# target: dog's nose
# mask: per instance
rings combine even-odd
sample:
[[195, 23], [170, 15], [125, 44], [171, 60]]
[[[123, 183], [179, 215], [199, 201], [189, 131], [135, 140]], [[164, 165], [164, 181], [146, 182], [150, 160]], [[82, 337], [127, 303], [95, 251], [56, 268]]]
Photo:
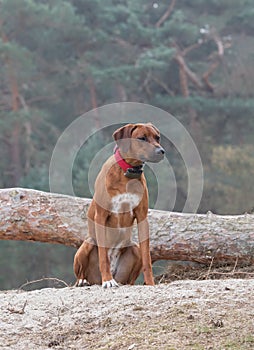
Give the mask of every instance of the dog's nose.
[[155, 153], [158, 155], [164, 155], [165, 154], [165, 150], [161, 147], [156, 147]]

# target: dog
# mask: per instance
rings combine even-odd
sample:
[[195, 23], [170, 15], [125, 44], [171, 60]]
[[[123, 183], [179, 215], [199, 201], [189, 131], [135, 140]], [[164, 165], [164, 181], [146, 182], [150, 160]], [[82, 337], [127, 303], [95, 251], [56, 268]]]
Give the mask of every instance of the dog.
[[[149, 285], [154, 285], [149, 244], [149, 228], [147, 216], [148, 210], [148, 191], [143, 169], [145, 162], [158, 162], [162, 160], [165, 152], [160, 143], [160, 132], [152, 123], [140, 124], [128, 124], [116, 130], [113, 134], [116, 145], [114, 153], [104, 164], [96, 179], [94, 196], [87, 213], [88, 223], [88, 236], [77, 251], [74, 258], [74, 272], [77, 278], [76, 286], [82, 286], [96, 284], [102, 284], [103, 288], [117, 287], [121, 284], [129, 284], [133, 286], [142, 269], [144, 277], [144, 284]], [[137, 221], [139, 245], [132, 241], [132, 227], [135, 220]]]

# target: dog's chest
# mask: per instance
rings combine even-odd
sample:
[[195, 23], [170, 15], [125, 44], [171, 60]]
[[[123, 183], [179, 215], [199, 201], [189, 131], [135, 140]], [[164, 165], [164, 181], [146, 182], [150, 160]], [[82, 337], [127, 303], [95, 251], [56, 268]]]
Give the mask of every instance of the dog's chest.
[[135, 209], [138, 205], [140, 201], [140, 196], [134, 193], [127, 192], [125, 193], [119, 194], [111, 198], [111, 209], [112, 213], [116, 214], [127, 213], [127, 212], [133, 215], [133, 209]]

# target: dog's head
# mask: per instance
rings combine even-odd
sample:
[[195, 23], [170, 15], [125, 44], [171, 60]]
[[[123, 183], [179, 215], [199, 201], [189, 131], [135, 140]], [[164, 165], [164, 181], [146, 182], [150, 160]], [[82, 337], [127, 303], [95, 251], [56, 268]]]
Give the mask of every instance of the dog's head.
[[113, 133], [113, 137], [117, 144], [123, 157], [126, 158], [133, 159], [144, 162], [157, 162], [161, 161], [164, 157], [165, 151], [160, 144], [160, 133], [158, 129], [151, 123], [144, 124], [138, 123], [140, 124], [128, 124], [118, 129]]

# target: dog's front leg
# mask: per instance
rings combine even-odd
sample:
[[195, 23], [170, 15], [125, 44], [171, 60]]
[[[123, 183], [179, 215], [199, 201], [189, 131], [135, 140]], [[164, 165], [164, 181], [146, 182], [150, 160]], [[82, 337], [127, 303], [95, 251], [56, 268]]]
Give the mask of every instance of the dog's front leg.
[[148, 285], [154, 285], [154, 280], [152, 270], [152, 265], [150, 251], [149, 229], [148, 219], [146, 218], [140, 221], [137, 218], [138, 224], [138, 234], [140, 247], [142, 262], [143, 271], [145, 284]]
[[110, 261], [108, 255], [108, 250], [109, 248], [106, 239], [106, 221], [107, 217], [100, 215], [97, 214], [95, 217], [95, 223], [96, 237], [98, 248], [99, 262], [99, 266], [101, 274], [102, 280], [102, 288], [118, 287], [118, 286], [117, 282], [113, 279], [112, 274], [110, 270]]

